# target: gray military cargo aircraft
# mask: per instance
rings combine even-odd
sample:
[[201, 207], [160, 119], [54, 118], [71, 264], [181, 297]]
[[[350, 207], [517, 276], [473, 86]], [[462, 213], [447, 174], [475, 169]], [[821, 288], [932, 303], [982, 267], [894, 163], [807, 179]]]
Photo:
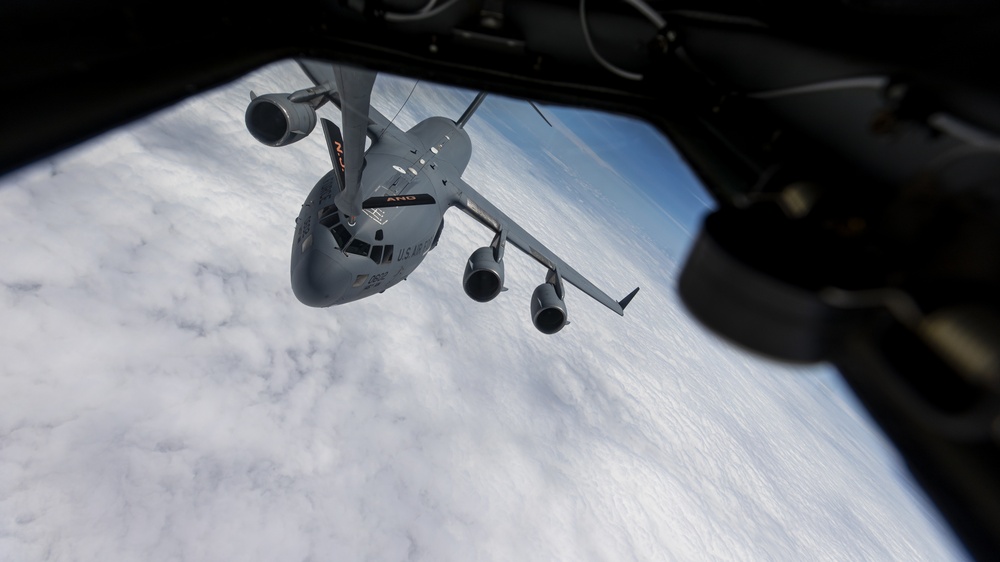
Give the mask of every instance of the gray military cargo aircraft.
[[[318, 108], [329, 101], [341, 108], [343, 131], [327, 119], [320, 119], [334, 168], [312, 188], [297, 219], [291, 258], [291, 278], [294, 294], [303, 303], [317, 308], [343, 304], [379, 293], [407, 278], [438, 243], [444, 226], [443, 215], [451, 206], [460, 208], [495, 233], [491, 246], [479, 248], [468, 259], [463, 281], [464, 290], [474, 301], [489, 302], [504, 289], [504, 248], [508, 241], [547, 268], [546, 280], [534, 290], [530, 306], [533, 325], [544, 334], [555, 334], [567, 324], [563, 280], [571, 284], [620, 315], [638, 291], [638, 287], [620, 301], [615, 301], [553, 253], [460, 178], [471, 158], [471, 139], [463, 127], [486, 96], [480, 93], [457, 122], [444, 117], [429, 117], [404, 133], [369, 104], [375, 73], [303, 59], [297, 62], [315, 86], [287, 94], [254, 95], [246, 111], [246, 127], [257, 140], [268, 146], [285, 146], [305, 138], [316, 126]], [[372, 141], [365, 153], [365, 135]]]

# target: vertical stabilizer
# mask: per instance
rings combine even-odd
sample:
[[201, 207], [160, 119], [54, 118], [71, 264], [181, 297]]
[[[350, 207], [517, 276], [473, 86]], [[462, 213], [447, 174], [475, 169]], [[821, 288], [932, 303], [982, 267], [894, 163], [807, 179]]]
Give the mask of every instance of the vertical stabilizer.
[[481, 104], [487, 95], [487, 92], [480, 92], [459, 119], [456, 123], [458, 128], [463, 128], [468, 121]]

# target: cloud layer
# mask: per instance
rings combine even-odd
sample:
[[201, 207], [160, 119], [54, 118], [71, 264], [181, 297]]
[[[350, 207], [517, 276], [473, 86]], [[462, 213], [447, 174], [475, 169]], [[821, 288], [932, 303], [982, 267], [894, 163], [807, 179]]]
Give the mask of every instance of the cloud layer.
[[[681, 310], [672, 289], [674, 262], [587, 178], [570, 177], [555, 161], [521, 147], [493, 119], [474, 119], [469, 126], [476, 152], [464, 178], [598, 285], [620, 297], [637, 284], [643, 288], [622, 320], [571, 287], [567, 301], [572, 325], [553, 338], [535, 332], [528, 317], [529, 296], [545, 272], [512, 249], [506, 255], [508, 291], [486, 306], [469, 300], [459, 287], [466, 257], [492, 236], [461, 213], [448, 214], [441, 242], [410, 280], [376, 297], [327, 310], [308, 309], [293, 298], [287, 278], [294, 217], [307, 191], [328, 168], [326, 148], [316, 135], [283, 150], [257, 145], [242, 126], [248, 91], [290, 91], [308, 84], [293, 63], [273, 67], [4, 179], [0, 194], [0, 238], [5, 264], [0, 270], [0, 558], [14, 560], [387, 560], [944, 559], [962, 555], [900, 473], [898, 461], [825, 374], [792, 372], [735, 352], [702, 331]], [[397, 119], [404, 129], [426, 115], [459, 115], [472, 94], [421, 84]], [[392, 117], [414, 83], [380, 78], [374, 102]]]

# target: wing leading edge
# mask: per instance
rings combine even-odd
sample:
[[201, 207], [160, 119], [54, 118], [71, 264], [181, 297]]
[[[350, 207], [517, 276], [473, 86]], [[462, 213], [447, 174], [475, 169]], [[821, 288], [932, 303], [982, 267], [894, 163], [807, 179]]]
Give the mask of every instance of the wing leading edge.
[[550, 270], [557, 272], [560, 277], [619, 315], [623, 315], [625, 307], [629, 304], [638, 291], [638, 287], [618, 302], [605, 293], [537, 240], [463, 180], [459, 178], [450, 180], [455, 182], [456, 192], [452, 205], [458, 207], [482, 224], [495, 232], [504, 231], [506, 240]]

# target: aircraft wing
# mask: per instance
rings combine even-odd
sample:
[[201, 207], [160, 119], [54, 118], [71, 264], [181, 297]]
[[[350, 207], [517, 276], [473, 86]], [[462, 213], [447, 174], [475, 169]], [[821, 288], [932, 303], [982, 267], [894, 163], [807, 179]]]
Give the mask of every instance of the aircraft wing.
[[457, 193], [453, 205], [461, 209], [482, 224], [495, 232], [504, 231], [507, 241], [552, 271], [556, 271], [562, 279], [573, 285], [611, 310], [622, 316], [625, 308], [638, 291], [638, 287], [620, 301], [615, 300], [593, 284], [588, 279], [571, 267], [476, 191], [467, 183], [459, 178], [455, 180]]
[[[342, 109], [341, 99], [337, 89], [337, 81], [336, 76], [337, 66], [329, 62], [306, 59], [296, 59], [301, 69], [316, 86], [326, 89], [328, 97], [337, 107]], [[405, 134], [380, 112], [369, 105], [367, 135], [374, 143], [386, 135], [402, 140], [406, 139]]]

